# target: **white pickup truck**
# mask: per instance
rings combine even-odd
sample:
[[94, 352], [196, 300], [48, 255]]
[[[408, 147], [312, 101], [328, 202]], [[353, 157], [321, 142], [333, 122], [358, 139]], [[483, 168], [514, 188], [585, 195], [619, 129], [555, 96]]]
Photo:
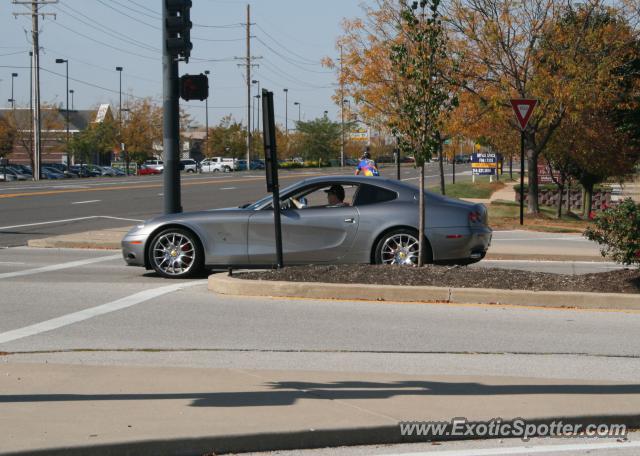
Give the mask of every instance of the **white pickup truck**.
[[200, 163], [201, 172], [231, 172], [237, 168], [237, 160], [232, 158], [214, 157], [203, 159]]

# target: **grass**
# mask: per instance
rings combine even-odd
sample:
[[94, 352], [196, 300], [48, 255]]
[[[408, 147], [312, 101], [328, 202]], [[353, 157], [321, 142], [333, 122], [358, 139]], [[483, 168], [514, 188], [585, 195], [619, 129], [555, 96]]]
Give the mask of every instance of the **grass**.
[[[451, 197], [458, 198], [489, 199], [494, 192], [501, 189], [506, 185], [502, 182], [492, 182], [480, 180], [476, 180], [476, 183], [468, 182], [458, 182], [454, 184], [445, 184], [446, 195]], [[432, 186], [427, 189], [438, 194], [440, 191], [440, 186]]]
[[583, 232], [591, 222], [582, 219], [577, 215], [573, 213], [563, 213], [562, 219], [555, 219], [556, 207], [546, 206], [540, 205], [540, 214], [536, 216], [528, 215], [525, 207], [525, 213], [524, 226], [519, 225], [519, 205], [517, 202], [497, 200], [487, 206], [489, 213], [489, 225], [495, 229], [526, 229], [530, 230], [560, 233]]

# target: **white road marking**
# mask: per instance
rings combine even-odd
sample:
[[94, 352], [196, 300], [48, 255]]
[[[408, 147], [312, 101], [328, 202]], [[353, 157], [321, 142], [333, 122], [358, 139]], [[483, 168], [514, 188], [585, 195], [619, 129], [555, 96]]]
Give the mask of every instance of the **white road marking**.
[[238, 187], [224, 187], [219, 190], [233, 190], [237, 188]]
[[87, 200], [89, 201], [83, 201], [73, 202], [70, 204], [86, 204], [99, 202], [102, 200]]
[[75, 261], [51, 265], [38, 268], [24, 270], [5, 273], [0, 273], [0, 279], [4, 279], [35, 274], [54, 271], [76, 267], [106, 261], [122, 258], [120, 254], [116, 255], [113, 255]]
[[21, 262], [4, 262], [0, 261], [0, 264], [9, 265], [23, 265], [27, 263]]
[[575, 264], [594, 265], [612, 267], [617, 267], [624, 268], [624, 266], [614, 262], [596, 261], [570, 261], [548, 260], [509, 260], [487, 259], [483, 259], [482, 263], [492, 262], [501, 263], [516, 263], [539, 264], [537, 263], [562, 264], [564, 265], [569, 264]]
[[527, 241], [545, 241], [552, 240], [556, 241], [559, 240], [563, 241], [580, 242], [592, 242], [587, 239], [580, 236], [555, 237], [540, 237], [518, 238], [501, 238], [493, 236], [491, 241], [500, 241], [507, 242], [512, 241], [516, 242]]
[[51, 224], [73, 222], [75, 221], [88, 220], [99, 218], [137, 222], [141, 222], [144, 220], [126, 218], [111, 216], [85, 216], [87, 217], [82, 217], [67, 219], [57, 220], [27, 224], [20, 225], [8, 226], [0, 227], [0, 231], [5, 230], [19, 228]]
[[640, 442], [607, 442], [607, 443], [551, 445], [510, 447], [475, 449], [448, 450], [442, 451], [430, 451], [410, 453], [387, 454], [383, 456], [470, 456], [481, 456], [522, 455], [539, 454], [556, 452], [564, 452], [591, 451], [613, 449], [623, 449], [640, 448]]
[[106, 314], [127, 308], [172, 292], [195, 285], [206, 283], [206, 279], [175, 284], [143, 291], [111, 302], [48, 320], [18, 329], [0, 333], [0, 344], [9, 342], [46, 332]]

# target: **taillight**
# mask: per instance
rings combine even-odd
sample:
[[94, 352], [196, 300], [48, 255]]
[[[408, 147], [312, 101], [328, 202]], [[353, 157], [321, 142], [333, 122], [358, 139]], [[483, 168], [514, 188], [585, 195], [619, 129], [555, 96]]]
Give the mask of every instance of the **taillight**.
[[476, 223], [481, 223], [482, 219], [482, 214], [478, 211], [473, 211], [469, 212], [468, 217], [469, 223], [475, 224]]

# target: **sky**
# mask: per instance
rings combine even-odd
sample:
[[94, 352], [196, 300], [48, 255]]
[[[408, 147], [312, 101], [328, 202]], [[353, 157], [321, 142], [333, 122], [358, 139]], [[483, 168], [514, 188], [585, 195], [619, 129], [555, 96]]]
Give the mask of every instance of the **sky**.
[[[55, 64], [56, 58], [69, 59], [69, 88], [74, 90], [74, 109], [87, 109], [108, 102], [117, 107], [119, 95], [119, 75], [114, 67], [123, 66], [122, 79], [123, 107], [134, 97], [150, 97], [160, 104], [162, 99], [161, 32], [161, 0], [61, 0], [42, 8], [41, 12], [56, 14], [40, 21], [41, 98], [44, 103], [65, 104], [65, 64]], [[293, 103], [299, 101], [302, 121], [321, 117], [327, 109], [330, 118], [337, 120], [340, 112], [331, 99], [337, 80], [335, 72], [319, 65], [323, 57], [337, 58], [336, 40], [340, 34], [342, 20], [363, 15], [359, 0], [252, 0], [251, 5], [251, 46], [257, 67], [252, 69], [252, 79], [259, 80], [261, 87], [274, 91], [276, 121], [283, 125], [285, 120], [285, 99], [283, 89], [288, 88], [288, 117], [290, 129], [298, 116], [298, 107]], [[210, 71], [209, 125], [216, 125], [223, 116], [230, 114], [237, 120], [245, 122], [247, 114], [245, 70], [239, 66], [246, 55], [246, 0], [194, 0], [190, 18], [194, 24], [191, 34], [193, 47], [189, 64], [180, 63], [180, 74]], [[7, 0], [0, 0], [0, 105], [10, 107], [12, 72], [19, 73], [14, 80], [14, 96], [18, 106], [27, 107], [29, 102], [29, 51], [31, 47], [31, 16], [14, 17], [14, 13], [28, 13], [28, 7]], [[181, 100], [181, 104], [201, 125], [205, 124], [205, 102]], [[258, 93], [256, 84], [251, 93]]]

